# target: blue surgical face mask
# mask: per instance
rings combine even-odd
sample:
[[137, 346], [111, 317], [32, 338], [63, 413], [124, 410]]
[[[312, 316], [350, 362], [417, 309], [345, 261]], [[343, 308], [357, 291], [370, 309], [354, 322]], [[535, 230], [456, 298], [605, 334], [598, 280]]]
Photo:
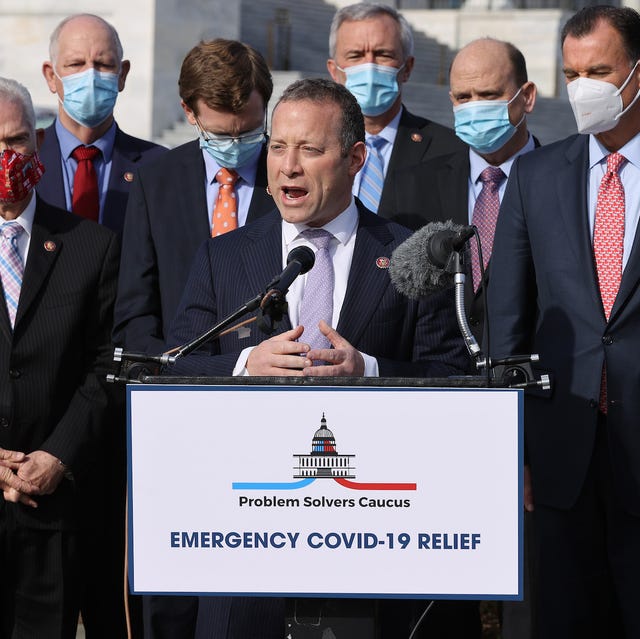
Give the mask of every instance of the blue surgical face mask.
[[205, 149], [222, 168], [235, 169], [240, 168], [245, 165], [256, 155], [257, 151], [263, 144], [266, 137], [264, 126], [236, 137], [215, 134], [205, 131], [197, 122], [195, 126], [198, 132], [200, 149]]
[[453, 107], [456, 135], [473, 149], [480, 154], [490, 154], [502, 148], [513, 136], [524, 119], [524, 115], [519, 123], [515, 126], [510, 123], [508, 106], [522, 92], [521, 87], [511, 100], [475, 100]]
[[97, 71], [92, 67], [85, 71], [63, 77], [57, 76], [63, 84], [64, 96], [62, 103], [64, 110], [74, 121], [83, 126], [90, 128], [96, 127], [107, 119], [113, 112], [118, 93], [119, 75], [114, 73]]
[[346, 77], [345, 86], [355, 97], [364, 115], [374, 117], [380, 115], [389, 110], [397, 98], [400, 92], [397, 80], [397, 75], [404, 65], [398, 68], [372, 63], [365, 63], [344, 68], [336, 67], [345, 73]]

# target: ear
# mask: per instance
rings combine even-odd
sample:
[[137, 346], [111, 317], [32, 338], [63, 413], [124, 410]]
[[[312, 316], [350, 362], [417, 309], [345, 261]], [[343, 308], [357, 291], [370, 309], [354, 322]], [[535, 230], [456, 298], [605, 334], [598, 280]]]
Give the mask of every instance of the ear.
[[455, 107], [456, 101], [451, 91], [448, 92], [448, 94], [451, 102]]
[[128, 74], [130, 70], [130, 60], [123, 60], [121, 63], [121, 69], [118, 82], [119, 88], [118, 87], [119, 92], [122, 92], [125, 86], [126, 79]]
[[186, 117], [188, 121], [191, 125], [197, 125], [196, 116], [193, 110], [182, 100], [181, 101], [181, 106], [183, 109], [185, 113]]
[[327, 68], [330, 75], [332, 79], [336, 82], [340, 84], [344, 84], [344, 76], [343, 72], [338, 69], [338, 65], [336, 63], [334, 59], [327, 59]]
[[51, 61], [47, 61], [43, 63], [42, 70], [43, 75], [51, 93], [57, 93], [56, 82], [57, 78], [54, 71], [53, 63]]
[[359, 141], [354, 144], [349, 153], [350, 157], [349, 174], [352, 178], [360, 171], [364, 164], [366, 159], [366, 147], [364, 142]]
[[525, 100], [525, 105], [524, 109], [525, 113], [531, 113], [533, 110], [535, 105], [537, 94], [537, 87], [533, 82], [529, 81], [523, 85], [522, 90], [522, 94]]
[[400, 83], [404, 83], [408, 81], [414, 66], [415, 60], [414, 56], [409, 56], [406, 60], [404, 66], [398, 75], [398, 80]]

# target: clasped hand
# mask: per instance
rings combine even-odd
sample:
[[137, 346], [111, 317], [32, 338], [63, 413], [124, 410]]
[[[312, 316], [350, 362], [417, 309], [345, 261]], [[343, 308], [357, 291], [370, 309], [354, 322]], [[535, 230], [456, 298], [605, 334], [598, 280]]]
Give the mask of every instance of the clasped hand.
[[320, 330], [334, 348], [322, 349], [312, 349], [303, 341], [299, 341], [303, 336], [304, 328], [299, 326], [262, 342], [254, 348], [247, 359], [246, 368], [250, 375], [265, 376], [362, 376], [364, 372], [364, 360], [361, 353], [323, 320], [319, 322]]

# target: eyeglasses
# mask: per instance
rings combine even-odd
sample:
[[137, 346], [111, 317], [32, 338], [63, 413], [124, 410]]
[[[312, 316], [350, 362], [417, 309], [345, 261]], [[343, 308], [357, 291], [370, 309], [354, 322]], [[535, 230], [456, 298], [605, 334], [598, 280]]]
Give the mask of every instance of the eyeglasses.
[[196, 126], [200, 134], [205, 141], [212, 146], [217, 147], [227, 147], [231, 144], [236, 143], [246, 145], [260, 143], [264, 141], [266, 137], [266, 131], [263, 125], [251, 131], [249, 131], [237, 136], [232, 136], [216, 134], [206, 131], [196, 119]]

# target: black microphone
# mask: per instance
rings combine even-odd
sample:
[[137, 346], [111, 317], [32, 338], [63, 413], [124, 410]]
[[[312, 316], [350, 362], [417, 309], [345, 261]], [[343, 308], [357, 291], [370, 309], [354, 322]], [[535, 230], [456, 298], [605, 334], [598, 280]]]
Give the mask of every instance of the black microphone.
[[267, 296], [273, 290], [286, 294], [289, 288], [293, 282], [299, 275], [307, 273], [313, 266], [315, 261], [315, 254], [313, 250], [307, 246], [302, 245], [295, 248], [290, 251], [287, 257], [287, 265], [280, 275], [274, 278], [271, 283], [267, 285]]
[[275, 330], [277, 323], [281, 321], [288, 309], [286, 295], [290, 286], [297, 277], [308, 272], [313, 266], [315, 262], [315, 253], [310, 247], [302, 245], [292, 249], [287, 256], [287, 265], [280, 275], [273, 279], [271, 283], [267, 285], [267, 291], [260, 304], [260, 310], [258, 318], [258, 327], [267, 334], [271, 334]]
[[417, 231], [394, 250], [389, 268], [389, 273], [394, 287], [405, 296], [415, 299], [452, 286], [454, 282], [454, 273], [446, 269], [453, 253], [461, 250], [469, 238], [474, 235], [475, 227], [456, 224], [449, 220], [445, 222], [431, 222]]

